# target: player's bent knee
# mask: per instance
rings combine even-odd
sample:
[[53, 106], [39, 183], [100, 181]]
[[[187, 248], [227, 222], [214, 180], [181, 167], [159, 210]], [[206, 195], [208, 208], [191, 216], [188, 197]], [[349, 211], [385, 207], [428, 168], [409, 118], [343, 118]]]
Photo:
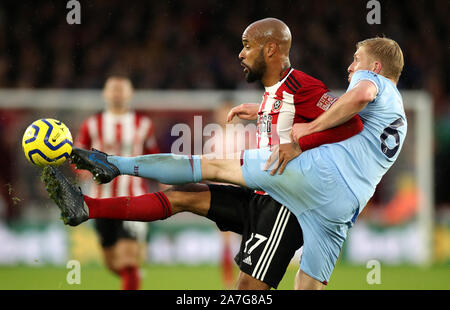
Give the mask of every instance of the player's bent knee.
[[321, 290], [324, 288], [324, 284], [321, 282], [313, 278], [301, 270], [300, 269], [297, 273], [295, 280], [295, 290]]
[[131, 266], [138, 266], [140, 262], [140, 251], [139, 244], [136, 240], [126, 239], [120, 239], [116, 244], [114, 248], [114, 258], [112, 264], [114, 269], [119, 271], [126, 267]]
[[119, 274], [119, 270], [116, 267], [115, 262], [114, 245], [113, 247], [103, 248], [103, 255], [104, 261], [106, 268], [112, 272], [112, 273]]

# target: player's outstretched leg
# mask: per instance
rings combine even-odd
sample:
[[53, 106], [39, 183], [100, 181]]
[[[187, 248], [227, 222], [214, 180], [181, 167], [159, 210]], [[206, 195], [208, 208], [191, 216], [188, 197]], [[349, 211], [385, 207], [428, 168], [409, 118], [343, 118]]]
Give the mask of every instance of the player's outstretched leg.
[[158, 154], [144, 155], [132, 157], [126, 157], [111, 155], [95, 150], [90, 151], [77, 148], [74, 148], [71, 155], [72, 162], [80, 169], [84, 169], [90, 171], [93, 175], [95, 180], [101, 183], [107, 183], [119, 175], [130, 175], [153, 179], [161, 183], [175, 185], [200, 182], [202, 178], [200, 156], [194, 155], [193, 156], [172, 154], [168, 153], [164, 154]]
[[103, 152], [93, 149], [91, 151], [78, 148], [73, 148], [71, 156], [71, 161], [75, 164], [78, 169], [82, 169], [90, 171], [93, 175], [94, 180], [100, 183], [107, 183], [111, 181], [121, 173], [118, 168], [107, 160], [107, 154]]
[[71, 184], [57, 168], [50, 166], [44, 168], [42, 176], [42, 180], [46, 186], [46, 189], [51, 199], [54, 200], [60, 209], [62, 218], [65, 224], [72, 226], [76, 226], [88, 219], [88, 213], [84, 208], [84, 204], [83, 195], [80, 189]]
[[212, 181], [227, 182], [239, 185], [246, 185], [242, 176], [241, 167], [240, 153], [235, 154], [229, 159], [212, 159], [207, 156], [191, 155], [181, 155], [168, 153], [162, 154], [154, 154], [131, 157], [126, 157], [111, 155], [95, 150], [90, 151], [77, 148], [74, 148], [71, 155], [71, 159], [78, 169], [84, 169], [90, 171], [93, 175], [95, 180], [101, 183], [107, 183], [119, 175], [130, 175], [153, 179], [161, 183], [173, 185], [195, 183], [205, 180]]

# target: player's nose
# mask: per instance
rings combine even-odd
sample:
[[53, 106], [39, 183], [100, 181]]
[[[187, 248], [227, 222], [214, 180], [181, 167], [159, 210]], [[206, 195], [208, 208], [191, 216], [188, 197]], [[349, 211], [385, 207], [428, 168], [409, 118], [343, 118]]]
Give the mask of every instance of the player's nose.
[[242, 49], [238, 56], [239, 60], [241, 61], [245, 59], [244, 54], [244, 49]]
[[352, 62], [347, 69], [348, 72], [350, 73], [354, 71], [353, 69], [354, 67], [354, 62]]

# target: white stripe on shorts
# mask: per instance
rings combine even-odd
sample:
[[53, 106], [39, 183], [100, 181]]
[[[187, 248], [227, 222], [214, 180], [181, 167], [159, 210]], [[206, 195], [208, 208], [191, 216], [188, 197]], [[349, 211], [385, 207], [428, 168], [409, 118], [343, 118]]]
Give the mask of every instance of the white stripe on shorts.
[[264, 278], [272, 260], [280, 241], [283, 234], [290, 215], [290, 211], [282, 205], [278, 214], [272, 230], [268, 240], [258, 261], [252, 274], [252, 277], [256, 278], [262, 281]]

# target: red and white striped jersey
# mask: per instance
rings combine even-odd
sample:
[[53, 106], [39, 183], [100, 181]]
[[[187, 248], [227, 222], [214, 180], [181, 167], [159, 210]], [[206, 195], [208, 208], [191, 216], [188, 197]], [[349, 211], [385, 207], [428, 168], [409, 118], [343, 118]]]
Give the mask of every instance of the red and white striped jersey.
[[[150, 118], [135, 112], [131, 112], [121, 115], [116, 115], [109, 112], [102, 112], [88, 118], [83, 122], [75, 141], [76, 146], [87, 149], [94, 148], [112, 155], [128, 156], [137, 156], [146, 154], [159, 153], [159, 149], [157, 143], [154, 133], [154, 127]], [[121, 196], [143, 195], [147, 192], [145, 179], [126, 175], [123, 175], [116, 178], [111, 182], [103, 185], [92, 184], [90, 196], [98, 198], [103, 198]]]
[[287, 143], [291, 142], [290, 132], [293, 124], [296, 123], [308, 122], [315, 119], [322, 113], [328, 109], [337, 98], [331, 95], [324, 83], [296, 69], [290, 68], [284, 74], [280, 81], [274, 85], [269, 87], [265, 87], [265, 90], [258, 114], [257, 137], [257, 144], [258, 148], [276, 145], [282, 143]]

